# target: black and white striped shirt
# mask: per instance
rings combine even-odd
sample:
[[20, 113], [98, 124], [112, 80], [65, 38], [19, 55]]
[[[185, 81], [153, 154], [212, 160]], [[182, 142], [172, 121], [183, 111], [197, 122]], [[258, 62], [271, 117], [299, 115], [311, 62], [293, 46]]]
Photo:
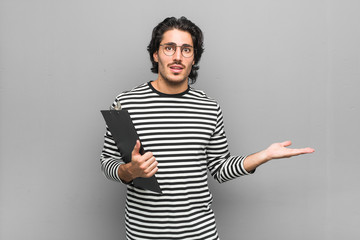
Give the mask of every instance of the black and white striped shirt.
[[[228, 150], [227, 140], [225, 135], [222, 112], [217, 102], [206, 96], [204, 92], [189, 87], [186, 91], [180, 94], [171, 95], [160, 93], [148, 82], [117, 96], [113, 106], [119, 101], [123, 109], [127, 108], [145, 151], [151, 151], [158, 162], [158, 170], [156, 177], [163, 192], [162, 195], [149, 191], [136, 188], [131, 184], [127, 185], [126, 212], [125, 218], [127, 239], [154, 239], [158, 240], [181, 239], [203, 239], [212, 240], [219, 239], [216, 227], [214, 214], [211, 208], [212, 196], [209, 190], [207, 180], [207, 168], [216, 180], [221, 183], [249, 173], [243, 167], [244, 156], [231, 156]], [[107, 129], [105, 136], [104, 147], [101, 156], [101, 165], [104, 173], [110, 180], [121, 181], [117, 173], [118, 167], [124, 163], [112, 137], [111, 132]]]

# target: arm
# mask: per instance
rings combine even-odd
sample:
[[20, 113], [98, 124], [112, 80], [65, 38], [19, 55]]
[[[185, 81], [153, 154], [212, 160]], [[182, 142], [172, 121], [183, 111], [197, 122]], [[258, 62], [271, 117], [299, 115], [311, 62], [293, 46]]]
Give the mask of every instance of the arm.
[[151, 152], [147, 152], [143, 155], [142, 156], [139, 152], [140, 148], [140, 142], [138, 139], [132, 153], [132, 159], [130, 163], [120, 165], [118, 169], [118, 176], [125, 182], [130, 182], [136, 178], [141, 177], [147, 178], [153, 176], [157, 171], [158, 170], [157, 165], [158, 164], [155, 158]]
[[284, 141], [286, 142], [272, 144], [266, 149], [248, 156], [244, 161], [244, 168], [249, 172], [253, 171], [259, 166], [273, 159], [286, 158], [287, 158], [303, 154], [311, 153], [315, 151], [313, 150], [315, 149], [309, 148], [296, 149], [286, 148], [291, 145], [291, 141]]
[[210, 172], [214, 179], [221, 183], [234, 179], [241, 176], [247, 175], [253, 173], [247, 171], [244, 167], [244, 160], [247, 158], [244, 156], [231, 156], [228, 147], [227, 139], [225, 134], [224, 127], [222, 112], [218, 105], [217, 116], [217, 122], [212, 135], [206, 147], [206, 152], [208, 161], [207, 165]]
[[118, 169], [120, 165], [125, 164], [120, 154], [112, 136], [108, 128], [104, 136], [104, 143], [100, 158], [101, 169], [104, 175], [109, 179], [115, 181], [121, 182], [121, 180], [118, 175]]
[[151, 152], [148, 152], [143, 155], [139, 154], [140, 147], [140, 143], [138, 140], [135, 146], [132, 153], [132, 161], [125, 164], [120, 154], [113, 138], [110, 131], [107, 129], [105, 136], [104, 146], [102, 152], [100, 159], [101, 168], [105, 176], [109, 179], [120, 182], [127, 183], [138, 177], [150, 177], [155, 174], [158, 169], [157, 166], [157, 162], [155, 158]]
[[220, 183], [233, 179], [237, 177], [253, 173], [257, 167], [273, 159], [286, 158], [303, 154], [314, 152], [314, 149], [310, 148], [295, 149], [285, 148], [291, 145], [291, 141], [287, 141], [280, 143], [275, 143], [271, 145], [266, 149], [248, 156], [247, 157], [241, 156], [231, 156], [227, 148], [227, 140], [225, 135], [222, 112], [219, 107], [218, 112], [218, 119], [216, 128], [207, 147], [208, 163], [208, 167], [212, 176]]
[[[151, 152], [148, 152], [143, 155], [139, 154], [140, 148], [140, 143], [138, 140], [132, 152], [131, 162], [125, 164], [117, 147], [113, 137], [107, 126], [106, 130], [104, 144], [102, 152], [100, 159], [101, 164], [101, 168], [105, 176], [109, 179], [125, 183], [129, 183], [133, 180], [138, 177], [150, 177], [155, 174], [158, 169], [157, 166], [157, 162], [155, 158]], [[118, 96], [110, 107], [110, 109], [114, 109], [118, 110], [120, 105], [119, 101]]]

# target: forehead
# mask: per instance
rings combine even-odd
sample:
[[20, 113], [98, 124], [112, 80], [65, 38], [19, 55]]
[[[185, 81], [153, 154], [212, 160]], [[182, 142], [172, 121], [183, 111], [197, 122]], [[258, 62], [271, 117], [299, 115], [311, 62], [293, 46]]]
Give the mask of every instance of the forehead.
[[174, 43], [179, 46], [182, 45], [187, 44], [193, 46], [193, 43], [191, 35], [189, 32], [184, 31], [176, 29], [171, 29], [173, 30], [169, 30], [164, 33], [162, 39], [161, 44], [170, 43]]

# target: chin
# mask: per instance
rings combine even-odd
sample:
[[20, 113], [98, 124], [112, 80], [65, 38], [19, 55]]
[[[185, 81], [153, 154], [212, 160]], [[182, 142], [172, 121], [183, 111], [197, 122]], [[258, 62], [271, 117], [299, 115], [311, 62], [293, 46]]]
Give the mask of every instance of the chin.
[[166, 81], [172, 84], [183, 84], [183, 83], [188, 81], [188, 77], [180, 76], [171, 76], [167, 78], [162, 78]]
[[188, 81], [188, 80], [186, 77], [185, 79], [183, 78], [181, 79], [168, 79], [169, 82], [173, 84], [183, 84], [183, 83]]

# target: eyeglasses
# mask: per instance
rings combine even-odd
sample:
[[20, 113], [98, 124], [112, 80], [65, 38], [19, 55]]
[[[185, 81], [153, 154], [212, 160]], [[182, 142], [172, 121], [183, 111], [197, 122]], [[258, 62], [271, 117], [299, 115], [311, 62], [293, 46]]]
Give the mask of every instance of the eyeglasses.
[[180, 47], [182, 56], [186, 58], [192, 57], [194, 53], [194, 49], [192, 46], [185, 44], [181, 46], [177, 46], [176, 44], [161, 44], [159, 45], [163, 47], [163, 51], [165, 55], [170, 56], [174, 55], [178, 47]]

